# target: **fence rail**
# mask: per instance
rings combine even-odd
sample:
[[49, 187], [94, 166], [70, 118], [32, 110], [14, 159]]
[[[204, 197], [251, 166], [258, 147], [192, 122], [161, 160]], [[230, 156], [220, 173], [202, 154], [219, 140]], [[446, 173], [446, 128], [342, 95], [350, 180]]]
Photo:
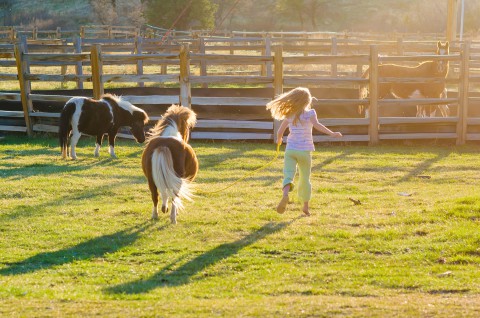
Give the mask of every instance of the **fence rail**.
[[[370, 107], [370, 118], [322, 118], [325, 125], [344, 128], [348, 131], [341, 140], [319, 135], [314, 136], [314, 141], [360, 141], [375, 144], [382, 140], [405, 139], [454, 139], [458, 145], [470, 140], [480, 140], [479, 115], [480, 98], [473, 96], [480, 81], [480, 44], [468, 42], [452, 45], [452, 55], [439, 57], [430, 53], [435, 42], [393, 41], [377, 44], [368, 44], [364, 41], [345, 39], [311, 39], [295, 36], [279, 38], [257, 38], [252, 34], [240, 40], [232, 39], [199, 37], [186, 40], [182, 43], [164, 45], [163, 40], [134, 37], [127, 39], [87, 39], [76, 38], [71, 41], [33, 42], [24, 38], [15, 44], [0, 44], [0, 65], [17, 68], [17, 74], [0, 73], [0, 81], [19, 81], [20, 92], [0, 92], [0, 101], [21, 101], [23, 112], [0, 111], [0, 118], [16, 120], [23, 113], [24, 126], [2, 125], [0, 130], [33, 132], [38, 131], [55, 132], [58, 114], [34, 110], [34, 102], [64, 102], [73, 96], [42, 94], [33, 94], [31, 88], [34, 82], [76, 82], [77, 88], [82, 89], [84, 83], [92, 83], [92, 97], [99, 98], [105, 91], [105, 84], [132, 82], [141, 88], [147, 83], [172, 83], [179, 88], [179, 93], [162, 95], [127, 95], [123, 97], [133, 103], [157, 106], [178, 103], [197, 109], [221, 107], [225, 113], [230, 113], [230, 118], [201, 119], [192, 135], [193, 139], [249, 139], [272, 140], [279, 124], [266, 118], [247, 120], [236, 114], [251, 109], [265, 108], [265, 104], [284, 90], [297, 86], [358, 89], [362, 84], [370, 87], [370, 99], [337, 97], [317, 99], [313, 107], [347, 107], [352, 110], [362, 104]], [[391, 82], [420, 83], [446, 83], [452, 92], [457, 92], [456, 97], [429, 99], [378, 99], [377, 84]], [[381, 63], [415, 64], [421, 61], [443, 59], [450, 61], [452, 73], [448, 78], [383, 78], [378, 76], [377, 66]], [[229, 84], [270, 88], [270, 95], [265, 97], [195, 96], [191, 85], [207, 88], [214, 84]], [[456, 112], [451, 118], [422, 118], [381, 115], [383, 109], [415, 107], [422, 104], [429, 105], [449, 104]], [[238, 71], [220, 74], [211, 70], [217, 66], [259, 69], [247, 75]], [[136, 74], [103, 72], [112, 65], [135, 65]], [[45, 67], [61, 66], [60, 74], [39, 74], [31, 71], [31, 67]], [[146, 65], [160, 65], [160, 72], [148, 74]], [[370, 78], [366, 79], [360, 75], [367, 66], [371, 68]], [[66, 74], [66, 66], [75, 66], [75, 74]], [[394, 131], [404, 126], [413, 126], [411, 131]], [[84, 66], [90, 66], [90, 73], [85, 74]], [[446, 127], [447, 131], [438, 131], [439, 125]], [[393, 49], [394, 55], [383, 55]], [[417, 129], [421, 126], [432, 130]], [[152, 119], [160, 117], [153, 113]]]

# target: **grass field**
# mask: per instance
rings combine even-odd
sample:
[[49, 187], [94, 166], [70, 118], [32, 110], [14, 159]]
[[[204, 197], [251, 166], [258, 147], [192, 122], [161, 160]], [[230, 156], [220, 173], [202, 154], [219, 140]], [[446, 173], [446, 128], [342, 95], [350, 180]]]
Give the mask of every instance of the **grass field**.
[[[139, 164], [143, 146], [128, 140], [119, 140], [116, 149], [119, 160], [110, 159], [104, 146], [100, 158], [93, 158], [94, 139], [83, 137], [79, 144], [77, 161], [61, 160], [56, 138], [41, 135], [33, 138], [8, 134], [0, 143], [0, 317], [55, 317], [84, 316], [133, 317], [410, 317], [478, 317], [480, 313], [480, 155], [480, 145], [434, 147], [387, 145], [377, 147], [318, 145], [313, 155], [313, 194], [310, 217], [302, 217], [300, 202], [291, 203], [284, 215], [277, 214], [274, 209], [281, 195], [282, 156], [263, 171], [222, 192], [198, 195], [179, 216], [177, 225], [170, 225], [168, 216], [162, 214], [158, 222], [150, 221], [151, 203], [147, 185]], [[276, 154], [273, 144], [233, 142], [197, 142], [192, 142], [200, 161], [201, 168], [197, 181], [198, 190], [215, 191], [268, 162]], [[355, 206], [349, 198], [361, 201]]]

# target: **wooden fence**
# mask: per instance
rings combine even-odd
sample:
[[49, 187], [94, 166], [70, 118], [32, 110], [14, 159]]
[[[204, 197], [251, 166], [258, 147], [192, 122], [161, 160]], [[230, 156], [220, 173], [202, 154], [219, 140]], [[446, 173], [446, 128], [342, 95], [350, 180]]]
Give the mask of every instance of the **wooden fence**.
[[[238, 139], [273, 140], [278, 123], [266, 118], [265, 104], [281, 92], [295, 86], [320, 87], [335, 89], [344, 88], [354, 91], [362, 84], [369, 84], [371, 93], [370, 99], [364, 100], [354, 97], [319, 98], [314, 104], [314, 108], [333, 107], [346, 107], [354, 110], [359, 105], [369, 105], [371, 114], [369, 118], [342, 117], [320, 119], [325, 125], [347, 131], [342, 139], [335, 139], [322, 135], [315, 135], [314, 141], [360, 141], [376, 144], [382, 140], [403, 139], [451, 139], [461, 144], [471, 140], [480, 140], [480, 117], [478, 110], [480, 98], [474, 96], [480, 82], [479, 70], [480, 58], [478, 44], [469, 42], [453, 46], [452, 54], [446, 57], [450, 61], [453, 75], [447, 79], [417, 78], [402, 78], [403, 82], [436, 81], [446, 81], [452, 94], [446, 99], [378, 99], [376, 87], [379, 83], [399, 81], [399, 78], [378, 78], [378, 63], [396, 62], [410, 64], [425, 60], [444, 59], [438, 56], [424, 54], [435, 46], [435, 42], [423, 43], [396, 41], [378, 44], [353, 44], [331, 39], [311, 42], [306, 46], [273, 44], [271, 39], [243, 38], [243, 42], [224, 39], [201, 38], [188, 40], [184, 45], [159, 43], [158, 39], [124, 40], [118, 39], [51, 43], [42, 45], [27, 41], [0, 45], [0, 65], [7, 67], [17, 66], [17, 74], [0, 73], [0, 81], [19, 80], [20, 92], [0, 92], [0, 101], [21, 101], [23, 111], [7, 110], [0, 111], [0, 118], [24, 118], [24, 125], [1, 125], [0, 130], [34, 132], [54, 132], [58, 130], [56, 123], [59, 113], [38, 111], [33, 107], [36, 102], [65, 102], [73, 96], [35, 93], [31, 89], [33, 82], [76, 82], [78, 88], [83, 88], [83, 83], [91, 83], [93, 97], [98, 98], [105, 90], [105, 84], [122, 82], [135, 83], [138, 87], [148, 83], [170, 83], [180, 88], [175, 94], [149, 95], [128, 95], [123, 97], [135, 104], [156, 106], [177, 103], [208, 112], [220, 107], [228, 115], [221, 118], [201, 118], [191, 136], [195, 139]], [[454, 110], [454, 116], [442, 118], [427, 118], [382, 116], [381, 109], [414, 107], [420, 104], [449, 104]], [[196, 95], [196, 87], [219, 86], [229, 84], [267, 88], [262, 96], [211, 96]], [[137, 74], [111, 73], [106, 71], [110, 65], [134, 65]], [[30, 69], [37, 66], [61, 66], [59, 74], [36, 74]], [[210, 72], [211, 66], [220, 66], [224, 69], [234, 66], [254, 70], [249, 72], [228, 72], [221, 74]], [[262, 118], [246, 119], [236, 113], [248, 113], [248, 109], [264, 110]], [[147, 75], [145, 65], [160, 65], [160, 71]], [[363, 79], [360, 74], [367, 66], [372, 68], [370, 79]], [[68, 74], [64, 71], [67, 66], [74, 66], [75, 74]], [[91, 72], [84, 75], [83, 66], [90, 66]], [[158, 119], [158, 115], [151, 114], [152, 121]], [[414, 55], [417, 49], [423, 55]], [[386, 56], [385, 52], [398, 54]], [[237, 52], [250, 52], [241, 55]]]

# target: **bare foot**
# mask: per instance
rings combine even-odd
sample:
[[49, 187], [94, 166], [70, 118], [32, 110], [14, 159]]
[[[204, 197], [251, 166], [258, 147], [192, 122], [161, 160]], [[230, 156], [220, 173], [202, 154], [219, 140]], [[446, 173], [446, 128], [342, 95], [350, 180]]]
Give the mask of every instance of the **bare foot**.
[[288, 195], [286, 196], [282, 196], [282, 198], [276, 209], [278, 213], [283, 214], [285, 211], [287, 205], [289, 201], [289, 199]]
[[307, 200], [305, 203], [304, 201], [303, 210], [302, 208], [303, 213], [307, 216], [310, 216], [309, 208], [309, 204]]

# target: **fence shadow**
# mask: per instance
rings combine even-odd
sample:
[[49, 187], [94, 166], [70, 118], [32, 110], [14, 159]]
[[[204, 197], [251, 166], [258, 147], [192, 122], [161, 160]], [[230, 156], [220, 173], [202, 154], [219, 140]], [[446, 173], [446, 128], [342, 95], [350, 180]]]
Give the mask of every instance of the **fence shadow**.
[[62, 206], [69, 202], [77, 202], [86, 199], [93, 199], [101, 194], [110, 193], [114, 195], [117, 188], [127, 184], [129, 185], [134, 184], [141, 186], [145, 186], [145, 189], [147, 189], [146, 183], [143, 176], [127, 176], [123, 177], [117, 177], [117, 179], [123, 178], [124, 181], [111, 184], [108, 184], [96, 187], [88, 187], [83, 190], [71, 191], [67, 194], [63, 195], [58, 194], [57, 196], [50, 197], [46, 200], [38, 203], [34, 206], [30, 205], [22, 204], [17, 205], [4, 213], [0, 214], [0, 222], [14, 220], [21, 217], [25, 218], [33, 215], [38, 216], [45, 212], [45, 208], [51, 208], [57, 206]]
[[283, 229], [299, 218], [296, 218], [289, 222], [275, 223], [269, 222], [254, 232], [238, 240], [231, 243], [226, 243], [218, 246], [213, 249], [202, 254], [182, 265], [178, 267], [175, 266], [182, 261], [185, 257], [181, 257], [174, 262], [166, 266], [161, 270], [148, 278], [130, 282], [110, 287], [105, 290], [106, 293], [113, 294], [137, 294], [146, 293], [158, 287], [171, 287], [184, 285], [190, 283], [195, 275], [199, 273], [203, 270], [237, 253], [242, 249], [262, 239]]
[[24, 274], [54, 267], [80, 260], [86, 260], [101, 257], [109, 253], [112, 253], [126, 246], [133, 244], [139, 237], [142, 232], [156, 224], [150, 221], [148, 221], [115, 233], [102, 236], [89, 240], [69, 248], [62, 249], [57, 251], [41, 253], [26, 259], [22, 261], [9, 264], [6, 268], [0, 269], [0, 275], [5, 276]]
[[342, 151], [342, 152], [332, 157], [325, 158], [323, 161], [316, 164], [312, 165], [312, 171], [316, 171], [319, 169], [321, 169], [330, 164], [338, 160], [344, 159], [349, 156], [353, 154], [352, 153], [351, 151]]
[[93, 169], [99, 166], [103, 168], [106, 167], [116, 167], [123, 163], [119, 160], [108, 158], [98, 159], [82, 159], [80, 160], [57, 164], [55, 161], [47, 163], [37, 163], [21, 166], [7, 163], [2, 165], [0, 169], [0, 173], [7, 177], [9, 177], [13, 180], [19, 180], [27, 177], [55, 175], [63, 173], [67, 173], [78, 172]]
[[442, 152], [438, 153], [435, 157], [425, 160], [414, 167], [411, 171], [407, 173], [402, 177], [394, 182], [397, 183], [401, 183], [409, 180], [412, 178], [422, 174], [426, 171], [435, 163], [449, 156], [450, 153]]

